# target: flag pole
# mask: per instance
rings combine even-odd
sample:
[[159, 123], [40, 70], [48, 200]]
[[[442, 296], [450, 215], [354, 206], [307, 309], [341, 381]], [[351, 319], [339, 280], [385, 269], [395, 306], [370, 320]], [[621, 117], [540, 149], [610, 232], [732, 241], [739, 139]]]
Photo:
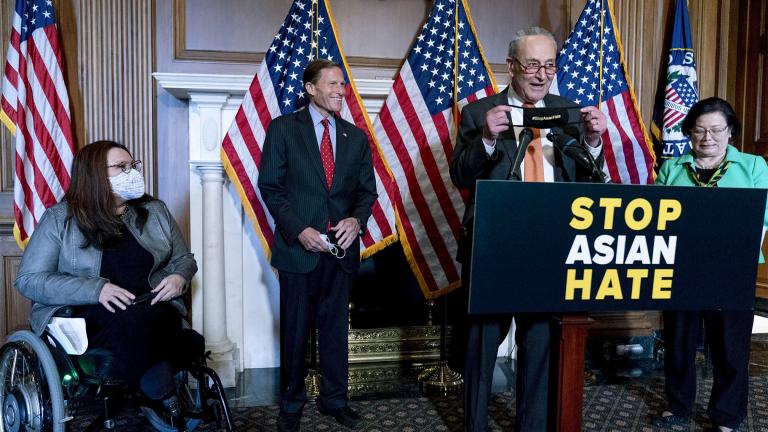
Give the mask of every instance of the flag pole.
[[[430, 393], [435, 392], [443, 394], [448, 394], [462, 388], [463, 384], [463, 378], [461, 374], [452, 370], [449, 366], [447, 360], [447, 346], [446, 339], [448, 315], [447, 298], [447, 294], [436, 300], [441, 303], [442, 315], [440, 325], [440, 359], [438, 364], [428, 368], [418, 375], [418, 379], [421, 389], [425, 393]], [[432, 316], [435, 309], [435, 300], [428, 300], [429, 314], [428, 325], [433, 325]]]
[[604, 29], [604, 17], [605, 13], [604, 2], [607, 0], [601, 0], [600, 9], [600, 43], [599, 58], [600, 56], [599, 65], [598, 92], [598, 100], [597, 107], [599, 108], [602, 102], [602, 98], [603, 86], [602, 82], [603, 68], [603, 51]]
[[[435, 390], [440, 393], [445, 394], [458, 390], [463, 386], [463, 379], [462, 374], [451, 369], [447, 361], [447, 343], [448, 309], [448, 294], [444, 294], [439, 300], [442, 311], [440, 325], [440, 359], [438, 364], [425, 370], [419, 375], [418, 379], [424, 392], [429, 392]], [[453, 90], [452, 113], [456, 124], [458, 124], [459, 113], [458, 106], [458, 39], [459, 29], [458, 22], [460, 2], [463, 6], [463, 2], [456, 1], [454, 15], [454, 34], [453, 81]], [[432, 313], [435, 308], [435, 300], [429, 300], [428, 305], [430, 313], [430, 326]]]
[[453, 49], [454, 53], [453, 60], [453, 99], [452, 108], [453, 116], [457, 125], [459, 116], [458, 105], [458, 58], [459, 54], [458, 49], [458, 33], [459, 29], [458, 27], [459, 3], [458, 0], [455, 4], [454, 23], [454, 45]]
[[319, 24], [318, 20], [319, 14], [319, 2], [312, 2], [311, 30], [312, 29], [310, 37], [311, 38], [310, 51], [310, 59], [319, 59]]

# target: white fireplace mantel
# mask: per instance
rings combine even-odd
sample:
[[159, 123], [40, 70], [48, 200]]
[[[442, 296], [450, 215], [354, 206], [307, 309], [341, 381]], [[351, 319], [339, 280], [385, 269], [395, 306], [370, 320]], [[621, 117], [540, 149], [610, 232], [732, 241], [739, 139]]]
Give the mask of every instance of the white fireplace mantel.
[[[190, 99], [190, 93], [202, 92], [221, 93], [233, 96], [243, 96], [253, 80], [253, 75], [233, 75], [178, 73], [162, 73], [158, 72], [153, 74], [154, 78], [163, 89], [179, 99]], [[380, 110], [393, 85], [393, 79], [355, 79], [354, 83], [363, 101], [372, 122]]]

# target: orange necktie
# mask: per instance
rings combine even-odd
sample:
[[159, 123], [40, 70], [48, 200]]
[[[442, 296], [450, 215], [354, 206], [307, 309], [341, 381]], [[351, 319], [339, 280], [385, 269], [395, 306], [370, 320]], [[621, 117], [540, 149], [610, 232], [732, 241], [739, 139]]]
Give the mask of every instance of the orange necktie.
[[[532, 128], [533, 136], [532, 140], [526, 150], [524, 157], [524, 181], [529, 182], [544, 182], [544, 177], [543, 156], [542, 149], [541, 134], [540, 129]], [[530, 103], [524, 103], [523, 108], [534, 108], [534, 104]]]

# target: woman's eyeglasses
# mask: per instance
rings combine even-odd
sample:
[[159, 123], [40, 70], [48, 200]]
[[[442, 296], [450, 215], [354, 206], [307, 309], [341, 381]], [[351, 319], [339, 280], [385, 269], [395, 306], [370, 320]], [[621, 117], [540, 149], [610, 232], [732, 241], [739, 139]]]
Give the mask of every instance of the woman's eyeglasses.
[[140, 172], [142, 167], [142, 162], [139, 160], [134, 160], [130, 162], [123, 162], [111, 165], [107, 165], [108, 168], [118, 168], [125, 173], [129, 172], [132, 168]]
[[713, 138], [719, 138], [723, 136], [729, 129], [726, 125], [725, 127], [714, 127], [709, 129], [697, 128], [691, 130], [691, 137], [698, 140], [705, 138], [708, 132]]

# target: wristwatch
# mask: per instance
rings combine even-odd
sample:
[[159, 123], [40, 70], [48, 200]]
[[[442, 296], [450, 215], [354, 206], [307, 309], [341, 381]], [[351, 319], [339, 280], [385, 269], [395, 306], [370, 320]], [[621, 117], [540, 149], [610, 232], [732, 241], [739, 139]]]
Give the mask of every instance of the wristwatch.
[[359, 228], [358, 235], [361, 236], [364, 234], [364, 229], [365, 227], [362, 222], [361, 219], [356, 217], [355, 220], [356, 218]]

